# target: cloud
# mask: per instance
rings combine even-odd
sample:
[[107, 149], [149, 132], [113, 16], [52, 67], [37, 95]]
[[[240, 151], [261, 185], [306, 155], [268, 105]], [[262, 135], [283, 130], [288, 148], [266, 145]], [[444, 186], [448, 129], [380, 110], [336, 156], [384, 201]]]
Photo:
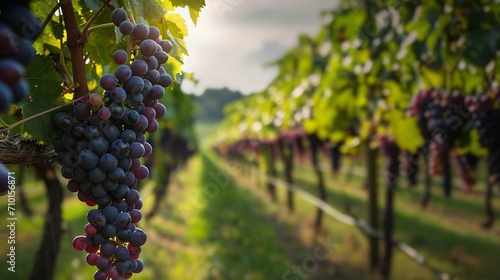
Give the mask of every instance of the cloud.
[[[264, 64], [278, 58], [297, 43], [298, 36], [303, 33], [314, 34], [318, 32], [321, 24], [320, 12], [328, 8], [333, 9], [338, 1], [314, 0], [307, 1], [293, 0], [255, 0], [251, 1], [235, 0], [213, 0], [207, 2], [207, 6], [201, 13], [196, 28], [192, 28], [186, 41], [191, 55], [185, 59], [185, 70], [194, 73], [199, 80], [199, 86], [183, 85], [184, 90], [199, 94], [207, 88], [222, 87], [226, 86], [234, 90], [239, 90], [246, 94], [263, 90], [274, 77], [277, 71], [271, 68], [264, 68]], [[221, 5], [226, 7], [225, 11], [220, 9]]]
[[266, 62], [264, 63], [270, 62], [276, 60], [282, 56], [286, 52], [287, 48], [286, 46], [278, 41], [270, 40], [266, 40], [268, 41], [263, 42], [259, 49], [256, 50], [247, 54], [246, 61], [252, 62], [256, 60]]

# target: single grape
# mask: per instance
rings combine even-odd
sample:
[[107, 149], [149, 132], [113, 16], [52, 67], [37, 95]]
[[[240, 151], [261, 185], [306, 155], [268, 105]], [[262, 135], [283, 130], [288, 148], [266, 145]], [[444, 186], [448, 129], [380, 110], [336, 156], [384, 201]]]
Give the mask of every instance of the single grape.
[[145, 151], [143, 157], [149, 157], [152, 153], [152, 147], [150, 143], [146, 142], [143, 144]]
[[156, 114], [155, 118], [158, 119], [164, 117], [166, 113], [166, 108], [163, 104], [159, 103], [157, 105], [153, 107], [156, 113]]
[[92, 187], [91, 192], [92, 195], [97, 198], [101, 198], [105, 196], [107, 194], [107, 190], [104, 188], [102, 184], [97, 184]]
[[73, 178], [79, 182], [84, 183], [82, 182], [86, 182], [89, 180], [88, 175], [88, 170], [85, 169], [80, 167], [76, 167], [75, 169], [74, 167], [72, 174]]
[[145, 149], [142, 143], [134, 142], [130, 144], [130, 148], [129, 157], [133, 159], [135, 158], [139, 158], [143, 156], [145, 152]]
[[145, 232], [143, 230], [137, 229], [131, 235], [130, 239], [130, 243], [135, 246], [141, 246], [145, 244], [147, 240], [147, 236]]
[[146, 117], [148, 121], [151, 121], [155, 119], [156, 117], [156, 112], [154, 108], [150, 107], [146, 107], [142, 113], [142, 115]]
[[134, 29], [134, 25], [129, 21], [123, 21], [119, 26], [119, 28], [120, 32], [124, 35], [131, 35], [133, 33]]
[[163, 40], [158, 43], [161, 47], [166, 53], [170, 53], [173, 47], [172, 43], [168, 40]]
[[145, 75], [147, 72], [149, 68], [148, 63], [141, 59], [136, 59], [131, 63], [130, 68], [132, 71], [133, 76], [137, 76], [141, 77]]
[[125, 172], [120, 168], [118, 167], [112, 170], [113, 171], [108, 172], [108, 179], [113, 182], [118, 182], [124, 179], [125, 175]]
[[132, 76], [133, 75], [132, 71], [130, 67], [126, 65], [121, 65], [117, 67], [114, 74], [120, 83], [124, 83], [129, 80]]
[[133, 171], [134, 175], [136, 176], [137, 180], [145, 180], [149, 175], [149, 170], [146, 166], [142, 165], [138, 168], [139, 169]]
[[157, 83], [159, 85], [163, 87], [167, 87], [171, 86], [172, 82], [173, 81], [171, 76], [168, 74], [161, 74], [161, 71], [159, 71], [160, 75], [160, 77]]
[[148, 128], [149, 123], [146, 117], [142, 115], [140, 115], [139, 121], [134, 125], [134, 129], [141, 131], [146, 130], [147, 126]]
[[73, 116], [79, 121], [83, 121], [89, 118], [89, 117], [91, 113], [90, 108], [89, 108], [84, 104], [86, 103], [77, 103], [73, 108]]
[[154, 56], [157, 60], [159, 66], [160, 65], [165, 64], [168, 60], [168, 54], [164, 51], [159, 51], [155, 53]]
[[137, 274], [138, 273], [142, 272], [144, 268], [144, 263], [139, 259], [137, 259], [137, 267], [133, 272]]
[[115, 259], [119, 262], [120, 262], [128, 260], [129, 256], [130, 256], [130, 252], [129, 252], [128, 248], [127, 248], [120, 246], [116, 248], [114, 255]]
[[[103, 89], [107, 90], [111, 90], [115, 88], [117, 84], [116, 79], [116, 77], [110, 74], [106, 74], [102, 76], [100, 80], [100, 85]], [[97, 106], [99, 105], [95, 105], [93, 106]]]
[[122, 119], [125, 113], [125, 108], [123, 104], [117, 103], [113, 103], [109, 105], [109, 109], [110, 108], [112, 114], [111, 117], [113, 119]]
[[114, 254], [116, 247], [116, 245], [112, 242], [108, 242], [110, 241], [106, 242], [101, 245], [99, 250], [102, 256], [105, 257], [110, 257]]
[[133, 125], [137, 124], [138, 121], [139, 123], [140, 115], [137, 111], [133, 110], [128, 110], [125, 114], [123, 119], [125, 123], [125, 124], [129, 125]]
[[147, 63], [148, 67], [148, 71], [153, 70], [157, 68], [159, 63], [158, 58], [157, 60], [156, 56], [144, 56], [140, 59]]
[[105, 271], [99, 270], [95, 272], [94, 276], [94, 280], [107, 280], [107, 275]]
[[159, 124], [157, 120], [152, 120], [154, 121], [149, 122], [147, 127], [146, 130], [147, 132], [151, 133], [155, 133], [159, 128]]
[[127, 206], [128, 206], [127, 202], [124, 201], [126, 200], [120, 200], [113, 202], [113, 206], [115, 206], [118, 211], [123, 212], [127, 211]]
[[87, 235], [91, 235], [92, 236], [96, 234], [97, 232], [97, 228], [93, 225], [91, 223], [87, 223], [84, 228], [84, 230]]
[[134, 209], [130, 211], [131, 219], [132, 219], [132, 223], [137, 223], [141, 221], [142, 219], [142, 214], [140, 210]]
[[113, 11], [111, 14], [111, 19], [115, 26], [120, 26], [122, 22], [128, 20], [128, 16], [126, 11], [124, 9], [118, 8], [114, 10]]
[[142, 91], [144, 87], [144, 83], [143, 79], [137, 76], [132, 76], [124, 85], [124, 89], [126, 90], [128, 94], [132, 94], [130, 95], [136, 94]]
[[106, 124], [102, 129], [102, 134], [105, 139], [109, 142], [112, 142], [120, 137], [120, 129], [114, 125], [110, 124]]
[[75, 192], [75, 193], [81, 190], [81, 183], [73, 179], [72, 178], [72, 170], [71, 173], [71, 179], [68, 181], [66, 185], [68, 190], [71, 192]]
[[116, 157], [109, 153], [106, 153], [101, 156], [99, 160], [99, 165], [103, 170], [108, 171], [114, 170], [118, 165], [118, 161], [116, 158]]
[[128, 157], [126, 157], [124, 158], [119, 160], [118, 163], [118, 167], [119, 167], [125, 171], [128, 171], [130, 168], [132, 164], [132, 159]]
[[118, 64], [125, 64], [128, 60], [128, 55], [126, 51], [122, 50], [118, 50], [114, 52], [113, 57], [113, 61]]
[[100, 228], [104, 227], [106, 224], [106, 219], [104, 215], [98, 210], [96, 209], [91, 209], [87, 214], [87, 218], [88, 222], [94, 226], [99, 229]]
[[111, 116], [111, 110], [107, 107], [103, 107], [99, 109], [98, 114], [99, 118], [103, 119], [101, 120], [106, 120], [110, 118]]
[[117, 187], [117, 189], [112, 192], [113, 197], [116, 199], [121, 199], [128, 195], [130, 191], [130, 189], [127, 185], [121, 184]]
[[118, 214], [119, 213], [117, 208], [111, 205], [107, 206], [102, 209], [102, 214], [105, 216], [107, 224], [108, 223], [113, 223], [115, 219]]
[[143, 40], [147, 38], [149, 35], [149, 28], [146, 24], [140, 23], [135, 26], [133, 31], [132, 34], [136, 40]]
[[90, 181], [97, 184], [98, 183], [102, 183], [106, 178], [107, 174], [103, 169], [98, 166], [94, 168], [90, 170], [89, 169], [88, 176]]
[[108, 179], [106, 179], [102, 184], [107, 191], [110, 192], [115, 191], [119, 184], [117, 183], [119, 182], [113, 182]]
[[130, 144], [130, 143], [134, 142], [136, 138], [136, 133], [132, 130], [128, 129], [121, 132], [120, 138], [126, 141], [126, 142]]
[[144, 77], [148, 80], [153, 84], [159, 83], [158, 82], [160, 78], [160, 74], [157, 70], [153, 69], [153, 70], [148, 71]]
[[112, 278], [114, 280], [116, 279], [118, 280], [120, 279], [117, 279], [119, 276], [118, 277], [118, 273], [115, 266], [112, 266], [106, 270], [106, 275], [108, 278]]
[[100, 156], [104, 154], [108, 151], [109, 147], [109, 143], [108, 142], [104, 137], [100, 136], [95, 138], [94, 138], [89, 141], [89, 146], [91, 151]]
[[89, 101], [92, 106], [98, 107], [102, 104], [103, 98], [103, 96], [97, 93], [92, 93], [89, 98]]
[[139, 50], [143, 56], [152, 56], [156, 53], [157, 47], [157, 45], [155, 41], [150, 39], [146, 39], [140, 43]]
[[88, 253], [86, 259], [87, 263], [92, 266], [96, 266], [95, 265], [99, 256], [94, 252], [90, 253]]
[[131, 218], [129, 213], [125, 212], [120, 212], [116, 217], [114, 222], [117, 227], [123, 229], [127, 227], [131, 222]]
[[[17, 61], [13, 59], [7, 58], [3, 58], [1, 59], [0, 60], [0, 80], [7, 84], [10, 88], [12, 88], [16, 86], [20, 81], [24, 73], [24, 67]], [[12, 97], [12, 92], [11, 94], [11, 99]]]
[[159, 39], [160, 35], [160, 31], [158, 27], [154, 26], [149, 26], [149, 34], [147, 38], [152, 40], [156, 42]]
[[118, 139], [114, 141], [113, 141], [110, 146], [110, 153], [116, 157], [118, 159], [124, 158], [125, 157], [129, 154], [130, 148], [129, 144], [124, 140], [122, 139]]
[[86, 237], [84, 236], [77, 236], [73, 239], [72, 243], [73, 247], [77, 250], [80, 251], [85, 250], [85, 249], [87, 246]]
[[79, 162], [81, 167], [87, 169], [92, 169], [96, 167], [98, 165], [99, 159], [98, 155], [93, 152], [90, 150], [86, 149], [86, 150], [81, 151], [78, 157], [79, 157]]
[[117, 234], [117, 229], [115, 225], [111, 224], [107, 224], [102, 230], [102, 232], [103, 236], [109, 239], [115, 237]]

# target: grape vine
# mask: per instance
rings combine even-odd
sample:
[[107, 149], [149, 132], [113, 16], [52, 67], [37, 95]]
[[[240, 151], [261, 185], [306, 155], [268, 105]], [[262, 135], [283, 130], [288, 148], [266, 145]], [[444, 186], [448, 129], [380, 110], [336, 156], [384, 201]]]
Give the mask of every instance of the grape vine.
[[77, 236], [73, 241], [74, 248], [78, 250], [87, 250], [87, 263], [96, 266], [98, 270], [93, 277], [97, 280], [130, 278], [132, 274], [141, 272], [145, 266], [139, 258], [141, 250], [147, 239], [146, 233], [135, 225], [142, 220], [142, 201], [136, 187], [139, 180], [145, 180], [149, 174], [148, 168], [140, 163], [140, 157], [150, 157], [153, 148], [146, 140], [145, 132], [154, 133], [160, 128], [157, 119], [163, 117], [166, 111], [165, 106], [157, 101], [165, 95], [164, 87], [171, 86], [172, 79], [162, 66], [166, 62], [173, 45], [167, 40], [161, 40], [158, 28], [142, 24], [132, 25], [125, 10], [118, 8], [111, 13], [112, 22], [119, 28], [131, 24], [133, 29], [123, 35], [130, 35], [138, 47], [133, 53], [133, 58], [129, 58], [125, 50], [117, 50], [113, 55], [113, 60], [119, 65], [114, 74], [104, 74], [100, 80], [100, 87], [104, 90], [104, 94], [92, 93], [87, 102], [75, 104], [72, 113], [59, 112], [54, 117], [54, 124], [66, 134], [54, 143], [58, 162], [62, 165], [61, 174], [68, 179], [67, 187], [71, 192], [75, 192], [80, 200], [90, 206], [99, 206], [87, 212], [88, 223], [85, 227], [85, 236]]

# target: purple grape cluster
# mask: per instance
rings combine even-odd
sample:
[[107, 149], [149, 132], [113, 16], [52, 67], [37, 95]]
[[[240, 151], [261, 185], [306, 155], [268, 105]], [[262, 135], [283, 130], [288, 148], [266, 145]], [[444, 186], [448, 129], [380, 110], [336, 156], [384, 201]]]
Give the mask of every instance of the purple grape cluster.
[[28, 84], [23, 78], [25, 67], [35, 59], [35, 51], [32, 46], [33, 42], [38, 36], [42, 29], [41, 23], [30, 11], [26, 1], [3, 1], [0, 7], [1, 11], [0, 16], [0, 113], [6, 111], [12, 103], [17, 103], [23, 100], [27, 96], [29, 88]]
[[[27, 0], [17, 1], [5, 0], [0, 2], [0, 113], [7, 111], [13, 103], [17, 103], [21, 101], [28, 95], [29, 87], [28, 83], [23, 78], [26, 66], [35, 59], [35, 51], [32, 45], [34, 40], [42, 30], [40, 21], [30, 12]], [[8, 171], [0, 162], [0, 194], [5, 193], [8, 189], [7, 181]]]
[[124, 35], [130, 35], [138, 47], [133, 53], [134, 59], [130, 59], [129, 54], [122, 50], [115, 51], [113, 58], [118, 65], [114, 74], [104, 74], [99, 81], [105, 94], [92, 93], [87, 102], [75, 104], [72, 113], [59, 112], [54, 115], [54, 125], [66, 133], [54, 143], [63, 176], [68, 179], [67, 187], [71, 192], [75, 192], [80, 200], [91, 207], [97, 205], [97, 209], [90, 210], [87, 215], [88, 224], [84, 227], [86, 235], [76, 236], [73, 241], [74, 249], [87, 251], [87, 262], [98, 269], [94, 276], [95, 280], [117, 279], [128, 279], [135, 273], [141, 272], [144, 266], [139, 257], [141, 247], [147, 240], [147, 234], [136, 225], [142, 218], [142, 201], [136, 188], [138, 181], [146, 179], [149, 175], [149, 169], [140, 163], [140, 158], [150, 156], [153, 148], [146, 140], [145, 133], [155, 133], [159, 127], [157, 119], [163, 117], [166, 112], [165, 106], [158, 102], [165, 94], [164, 87], [171, 86], [172, 78], [161, 65], [167, 62], [172, 45], [169, 41], [160, 39], [160, 33], [157, 27], [140, 24], [134, 25], [128, 20], [126, 12], [122, 9], [115, 9], [112, 13], [112, 20]]

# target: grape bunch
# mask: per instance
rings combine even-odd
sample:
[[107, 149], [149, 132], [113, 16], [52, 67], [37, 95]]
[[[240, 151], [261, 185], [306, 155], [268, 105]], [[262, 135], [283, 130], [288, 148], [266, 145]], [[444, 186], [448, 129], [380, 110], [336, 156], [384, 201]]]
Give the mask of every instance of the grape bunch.
[[29, 88], [28, 84], [23, 78], [25, 67], [35, 59], [35, 51], [32, 46], [33, 42], [38, 36], [42, 29], [41, 22], [29, 11], [28, 1], [3, 1], [0, 5], [0, 108], [0, 113], [5, 111], [9, 108], [11, 104], [20, 102], [27, 96]]
[[385, 159], [385, 167], [387, 174], [387, 181], [393, 188], [396, 179], [399, 175], [399, 166], [400, 162], [399, 159], [400, 154], [400, 150], [393, 137], [386, 135], [378, 135], [378, 141], [379, 143]]
[[[468, 121], [469, 114], [465, 105], [465, 97], [456, 91], [451, 92], [441, 89], [427, 89], [421, 91], [414, 95], [408, 107], [409, 116], [417, 116], [417, 124], [423, 136], [430, 141], [430, 154], [431, 156], [429, 165], [430, 173], [434, 175], [444, 175], [444, 191], [448, 196], [451, 192], [450, 153], [454, 146], [455, 142], [462, 134]], [[467, 179], [464, 183], [470, 187], [471, 181]], [[468, 178], [465, 174], [461, 179]], [[465, 169], [460, 170], [465, 172]]]
[[[27, 96], [29, 88], [28, 84], [23, 78], [25, 67], [35, 58], [35, 51], [32, 45], [34, 40], [42, 30], [40, 21], [30, 12], [27, 0], [19, 1], [6, 0], [0, 2], [0, 102], [0, 113], [7, 111], [13, 103], [17, 103], [23, 100]], [[4, 193], [8, 190], [7, 181], [8, 170], [0, 163], [0, 193]]]
[[468, 96], [465, 101], [472, 115], [474, 122], [479, 134], [479, 140], [482, 146], [486, 147], [488, 150], [488, 154], [487, 158], [490, 176], [489, 178], [491, 185], [500, 182], [500, 124], [498, 121], [500, 117], [500, 109], [499, 107], [500, 91], [494, 95]]
[[146, 233], [136, 225], [142, 218], [142, 201], [136, 188], [139, 180], [145, 180], [149, 175], [149, 169], [141, 164], [140, 157], [150, 157], [153, 148], [146, 140], [145, 133], [155, 133], [159, 127], [157, 119], [163, 117], [166, 112], [165, 106], [157, 101], [165, 95], [164, 87], [171, 86], [172, 78], [161, 65], [167, 62], [172, 45], [169, 41], [160, 39], [160, 33], [157, 27], [141, 24], [133, 25], [128, 19], [125, 10], [117, 8], [112, 13], [112, 21], [124, 35], [130, 35], [137, 47], [130, 55], [122, 50], [115, 51], [112, 59], [119, 65], [114, 74], [106, 74], [101, 77], [100, 84], [105, 93], [92, 93], [86, 102], [75, 104], [72, 113], [59, 112], [54, 115], [54, 125], [66, 133], [53, 144], [61, 167], [62, 176], [68, 179], [67, 187], [69, 191], [77, 193], [78, 199], [92, 207], [97, 205], [97, 209], [90, 210], [87, 215], [88, 224], [84, 228], [86, 234], [74, 238], [73, 245], [76, 250], [87, 250], [87, 262], [98, 269], [94, 276], [95, 280], [116, 279], [128, 279], [135, 273], [141, 272], [144, 266], [139, 257], [141, 250], [147, 239]]

